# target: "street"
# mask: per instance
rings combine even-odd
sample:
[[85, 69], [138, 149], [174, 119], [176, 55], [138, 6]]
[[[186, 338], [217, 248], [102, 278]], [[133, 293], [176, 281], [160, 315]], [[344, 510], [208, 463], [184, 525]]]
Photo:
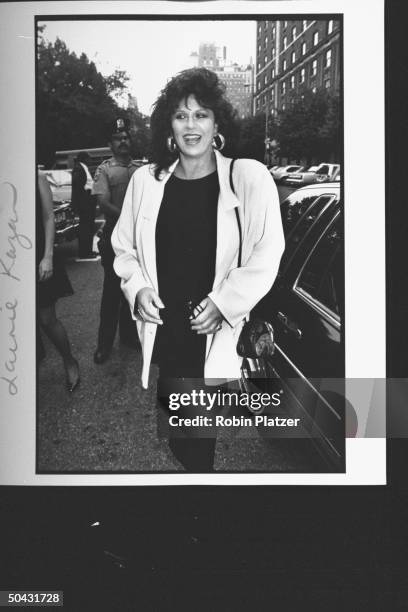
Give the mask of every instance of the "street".
[[[178, 471], [184, 469], [173, 457], [165, 440], [157, 436], [155, 381], [158, 369], [152, 365], [151, 383], [148, 390], [142, 389], [140, 384], [141, 352], [122, 345], [116, 340], [111, 357], [104, 365], [95, 365], [93, 361], [99, 318], [99, 308], [103, 278], [103, 270], [100, 262], [75, 262], [77, 243], [76, 239], [57, 247], [64, 257], [67, 271], [74, 289], [74, 295], [58, 300], [57, 315], [66, 327], [74, 354], [80, 365], [81, 383], [72, 395], [66, 390], [63, 366], [58, 354], [47, 338], [43, 337], [47, 357], [39, 364], [38, 389], [38, 443], [37, 452], [39, 472], [123, 472]], [[217, 441], [215, 469], [223, 471], [300, 472], [316, 471], [319, 460], [306, 439], [264, 439], [256, 431], [249, 437], [236, 428], [224, 428]], [[279, 188], [281, 198], [287, 194], [288, 188]]]

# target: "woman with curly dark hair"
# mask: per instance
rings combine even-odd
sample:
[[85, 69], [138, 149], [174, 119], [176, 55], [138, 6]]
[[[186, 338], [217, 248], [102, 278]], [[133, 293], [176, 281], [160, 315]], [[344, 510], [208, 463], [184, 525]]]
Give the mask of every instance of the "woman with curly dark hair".
[[[147, 388], [151, 360], [159, 364], [159, 398], [168, 406], [164, 399], [185, 393], [194, 398], [194, 390], [203, 389], [203, 379], [207, 385], [240, 379], [240, 359], [235, 349], [243, 321], [255, 304], [267, 293], [275, 279], [284, 245], [277, 190], [266, 166], [254, 160], [237, 159], [230, 176], [231, 161], [220, 153], [227, 138], [231, 138], [234, 127], [234, 110], [225, 95], [225, 89], [214, 72], [200, 67], [183, 71], [168, 82], [156, 102], [151, 118], [152, 144], [151, 164], [136, 171], [129, 184], [120, 217], [112, 235], [112, 244], [116, 254], [115, 271], [122, 279], [122, 287], [136, 321], [143, 349], [142, 385]], [[187, 437], [172, 436], [169, 446], [187, 470], [196, 472], [211, 471], [213, 466], [215, 442], [211, 427], [187, 427]], [[189, 405], [177, 411], [177, 417], [211, 416], [205, 406]], [[241, 247], [241, 263], [237, 265]]]

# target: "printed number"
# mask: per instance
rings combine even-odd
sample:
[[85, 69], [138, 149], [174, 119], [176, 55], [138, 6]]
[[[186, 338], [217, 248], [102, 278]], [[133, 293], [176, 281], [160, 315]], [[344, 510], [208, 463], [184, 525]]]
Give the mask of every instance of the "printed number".
[[16, 593], [8, 593], [8, 603], [60, 603], [60, 595], [57, 593], [43, 593], [39, 594], [35, 593], [22, 593], [24, 594]]

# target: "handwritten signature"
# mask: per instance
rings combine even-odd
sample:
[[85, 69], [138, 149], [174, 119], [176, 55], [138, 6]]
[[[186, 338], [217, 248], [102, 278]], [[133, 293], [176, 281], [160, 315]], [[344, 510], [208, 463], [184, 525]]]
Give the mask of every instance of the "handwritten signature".
[[[10, 278], [11, 280], [19, 282], [21, 280], [17, 274], [15, 269], [19, 248], [27, 250], [32, 248], [32, 242], [27, 236], [19, 232], [18, 228], [19, 218], [17, 211], [17, 190], [13, 184], [8, 182], [2, 183], [11, 189], [11, 213], [6, 222], [7, 233], [6, 248], [5, 252], [0, 253], [0, 275]], [[16, 364], [17, 366], [17, 356], [18, 346], [16, 330], [16, 325], [18, 301], [16, 298], [11, 298], [0, 308], [0, 312], [7, 312], [8, 316], [8, 348], [7, 355], [4, 365], [5, 370], [0, 378], [7, 384], [9, 395], [16, 395], [18, 392]]]
[[[5, 307], [9, 312], [10, 329], [8, 335], [10, 342], [11, 340], [8, 350], [9, 356], [4, 364], [6, 369], [10, 376], [1, 376], [0, 378], [8, 384], [8, 391], [10, 395], [16, 395], [18, 391], [17, 382], [16, 384], [17, 376], [15, 373], [16, 369], [17, 355], [18, 345], [15, 333], [16, 327], [15, 320], [16, 322], [18, 302], [16, 298], [13, 302], [9, 301], [5, 303]], [[1, 313], [4, 309], [0, 307]], [[15, 375], [11, 377], [14, 373]]]
[[13, 272], [17, 259], [17, 246], [27, 250], [32, 248], [32, 242], [26, 235], [19, 233], [17, 227], [19, 219], [17, 212], [17, 191], [14, 185], [8, 182], [2, 183], [11, 187], [12, 197], [11, 204], [12, 212], [12, 216], [9, 218], [7, 226], [11, 231], [7, 237], [7, 242], [8, 248], [3, 257], [0, 257], [0, 275], [5, 275], [17, 281], [21, 279]]

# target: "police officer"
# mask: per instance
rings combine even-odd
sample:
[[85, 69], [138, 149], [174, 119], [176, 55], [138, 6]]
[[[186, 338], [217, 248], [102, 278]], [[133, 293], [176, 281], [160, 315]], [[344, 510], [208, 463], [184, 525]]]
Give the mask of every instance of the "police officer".
[[97, 169], [94, 179], [93, 193], [97, 198], [97, 202], [105, 217], [105, 222], [102, 235], [98, 245], [104, 270], [104, 281], [100, 312], [100, 320], [97, 349], [94, 354], [94, 363], [101, 364], [109, 358], [116, 333], [117, 326], [119, 320], [119, 336], [122, 343], [135, 348], [139, 346], [135, 323], [131, 317], [129, 308], [120, 287], [120, 279], [115, 273], [113, 268], [114, 254], [111, 244], [111, 234], [120, 214], [127, 187], [131, 177], [138, 166], [131, 158], [131, 141], [128, 126], [124, 119], [118, 117], [110, 128], [109, 144], [112, 152], [112, 157], [101, 164]]

